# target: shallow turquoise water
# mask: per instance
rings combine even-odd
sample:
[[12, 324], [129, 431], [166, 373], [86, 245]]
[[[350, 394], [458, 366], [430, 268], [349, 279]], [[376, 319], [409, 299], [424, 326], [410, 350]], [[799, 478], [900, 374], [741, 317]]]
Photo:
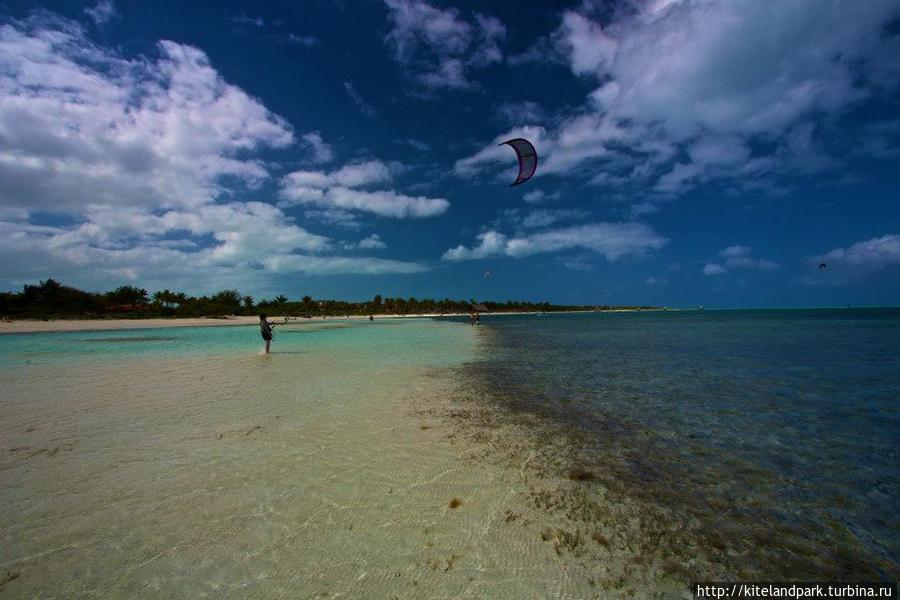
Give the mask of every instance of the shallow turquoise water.
[[[505, 526], [514, 477], [462, 458], [468, 448], [456, 442], [437, 415], [453, 406], [454, 367], [471, 358], [478, 338], [468, 326], [419, 319], [391, 321], [297, 325], [297, 334], [277, 330], [272, 355], [262, 357], [258, 331], [250, 326], [15, 336], [1, 338], [5, 367], [0, 368], [0, 507], [0, 572], [19, 576], [1, 586], [3, 598], [223, 598], [423, 598], [580, 597], [585, 583], [551, 560], [557, 554], [533, 531]], [[448, 507], [451, 498], [462, 499], [462, 506]]]
[[[506, 409], [540, 416], [544, 423], [557, 422], [587, 433], [588, 447], [602, 472], [610, 472], [609, 456], [623, 457], [624, 466], [615, 471], [615, 483], [628, 485], [633, 493], [650, 496], [662, 490], [674, 505], [698, 504], [690, 516], [708, 519], [710, 529], [726, 525], [730, 519], [778, 524], [803, 537], [831, 545], [836, 531], [871, 554], [857, 557], [861, 562], [884, 561], [879, 573], [887, 575], [900, 564], [900, 344], [900, 309], [852, 309], [844, 310], [758, 310], [575, 314], [515, 317], [485, 316], [485, 356], [473, 369], [473, 375], [486, 381]], [[835, 566], [851, 574], [855, 567]]]
[[[252, 326], [180, 327], [71, 332], [12, 334], [0, 335], [0, 366], [46, 365], [70, 363], [74, 361], [100, 361], [172, 356], [232, 356], [252, 354], [261, 351], [263, 345], [257, 325]], [[435, 338], [435, 332], [447, 326], [431, 322], [400, 320], [367, 322], [367, 321], [300, 321], [275, 328], [272, 349], [273, 354], [292, 354], [361, 348], [381, 347], [385, 352], [374, 354], [386, 356], [404, 350], [412, 364], [434, 360], [434, 355], [425, 354], [415, 349]]]

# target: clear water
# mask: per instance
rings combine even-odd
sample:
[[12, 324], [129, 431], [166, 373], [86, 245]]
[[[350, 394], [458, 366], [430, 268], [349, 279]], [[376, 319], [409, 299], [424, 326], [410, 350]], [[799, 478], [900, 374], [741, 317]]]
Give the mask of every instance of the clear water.
[[840, 311], [725, 311], [486, 317], [478, 329], [450, 320], [311, 322], [276, 329], [273, 354], [263, 357], [258, 328], [241, 326], [0, 335], [0, 572], [19, 576], [0, 585], [5, 597], [568, 598], [683, 597], [688, 582], [700, 579], [771, 579], [896, 578], [898, 559], [898, 437], [900, 386], [900, 310]]
[[[696, 519], [712, 537], [730, 532], [721, 551], [731, 555], [733, 572], [753, 573], [754, 566], [770, 573], [774, 563], [784, 565], [784, 576], [878, 576], [896, 579], [900, 555], [900, 309], [651, 312], [486, 318], [484, 358], [472, 366], [473, 377], [483, 379], [503, 410], [534, 416], [538, 427], [558, 426], [578, 433], [578, 463], [593, 468], [601, 482], [673, 512], [673, 519]], [[737, 541], [759, 523], [766, 524], [753, 541]], [[817, 557], [805, 562], [796, 547], [799, 543]], [[755, 564], [764, 552], [770, 564]]]
[[532, 597], [575, 593], [579, 586], [557, 564], [545, 562], [547, 551], [533, 534], [500, 527], [510, 487], [506, 477], [469, 460], [433, 410], [452, 403], [452, 370], [472, 358], [477, 340], [471, 328], [427, 320], [367, 323], [300, 324], [289, 331], [278, 328], [271, 356], [260, 356], [262, 344], [256, 328], [234, 327], [0, 336], [0, 414], [0, 573], [18, 576], [0, 585], [4, 598], [143, 597], [385, 598]]
[[[245, 356], [261, 349], [263, 344], [256, 325], [248, 326], [182, 327], [0, 335], [0, 367], [55, 365], [77, 362], [189, 356]], [[386, 346], [384, 356], [393, 356], [392, 352], [417, 347], [430, 347], [429, 340], [434, 337], [434, 328], [418, 326], [409, 321], [389, 320], [363, 323], [359, 320], [303, 321], [275, 328], [273, 349], [280, 355], [351, 350], [355, 347], [368, 349], [375, 343]], [[411, 351], [402, 357], [403, 361], [440, 361], [441, 352], [426, 353]]]

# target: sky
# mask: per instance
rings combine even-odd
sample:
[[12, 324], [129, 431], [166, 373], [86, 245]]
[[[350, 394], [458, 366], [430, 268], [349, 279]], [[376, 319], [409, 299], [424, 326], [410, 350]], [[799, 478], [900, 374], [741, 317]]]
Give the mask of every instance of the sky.
[[[900, 7], [896, 0], [837, 1], [821, 0], [640, 0], [560, 2], [427, 2], [419, 0], [358, 0], [286, 2], [0, 2], [0, 289], [11, 291], [49, 277], [83, 289], [101, 291], [125, 284], [203, 294], [233, 287], [258, 299], [279, 295], [356, 300], [389, 296], [711, 307], [895, 305], [900, 303]], [[500, 141], [527, 137], [540, 155], [536, 176], [516, 187], [516, 154]]]

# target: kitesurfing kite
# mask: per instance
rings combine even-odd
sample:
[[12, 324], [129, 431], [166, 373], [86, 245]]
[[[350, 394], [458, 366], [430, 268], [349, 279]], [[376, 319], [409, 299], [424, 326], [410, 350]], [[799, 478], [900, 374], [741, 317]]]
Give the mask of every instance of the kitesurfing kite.
[[825, 264], [824, 262], [819, 264], [818, 269], [821, 270], [826, 269], [827, 267], [826, 262]]
[[523, 138], [516, 138], [504, 142], [498, 145], [510, 145], [516, 152], [519, 164], [519, 170], [517, 178], [510, 186], [515, 186], [523, 183], [531, 178], [534, 174], [537, 168], [538, 158], [535, 148], [529, 141]]
[[490, 271], [486, 271], [484, 274], [484, 278], [487, 278], [491, 276], [492, 274], [492, 272]]

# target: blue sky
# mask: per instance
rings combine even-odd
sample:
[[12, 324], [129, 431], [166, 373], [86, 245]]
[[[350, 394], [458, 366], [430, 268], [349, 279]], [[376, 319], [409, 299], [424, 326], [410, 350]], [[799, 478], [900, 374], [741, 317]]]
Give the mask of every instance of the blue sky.
[[[897, 304], [900, 294], [900, 4], [885, 0], [860, 3], [801, 0], [786, 2], [686, 0], [623, 1], [430, 3], [415, 0], [239, 3], [102, 2], [0, 3], [0, 288], [12, 290], [48, 276], [79, 287], [100, 290], [127, 283], [205, 293], [233, 287], [260, 298], [280, 293], [351, 299], [396, 296], [548, 300], [561, 303], [757, 306]], [[517, 163], [511, 149], [496, 143], [520, 135], [533, 141], [541, 159], [534, 179], [512, 189]]]

